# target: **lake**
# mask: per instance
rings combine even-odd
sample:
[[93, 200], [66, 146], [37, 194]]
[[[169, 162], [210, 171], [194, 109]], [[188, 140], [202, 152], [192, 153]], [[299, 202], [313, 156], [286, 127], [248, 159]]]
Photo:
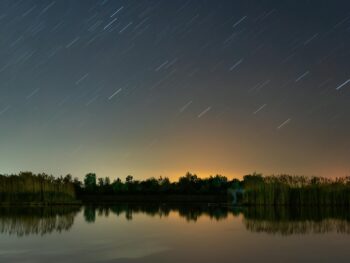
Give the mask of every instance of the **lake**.
[[350, 254], [350, 214], [348, 210], [327, 208], [304, 208], [300, 209], [280, 208], [234, 208], [203, 204], [180, 205], [174, 204], [118, 204], [97, 206], [13, 207], [0, 207], [0, 262], [142, 262], [291, 262], [349, 262]]

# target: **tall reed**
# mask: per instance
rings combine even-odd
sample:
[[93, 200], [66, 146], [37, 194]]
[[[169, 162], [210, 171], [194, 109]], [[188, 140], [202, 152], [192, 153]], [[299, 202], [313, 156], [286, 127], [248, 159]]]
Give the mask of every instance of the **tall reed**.
[[343, 206], [350, 207], [350, 177], [338, 178], [333, 179], [327, 178], [283, 175], [277, 176], [263, 176], [259, 174], [255, 174], [245, 176], [243, 182], [245, 193], [243, 197], [243, 203], [251, 205], [282, 205], [303, 206], [307, 205], [318, 206]]
[[9, 203], [18, 202], [43, 202], [47, 203], [58, 202], [67, 202], [75, 200], [75, 194], [74, 185], [70, 182], [66, 182], [61, 178], [55, 178], [46, 174], [34, 174], [30, 172], [22, 172], [17, 175], [0, 175], [0, 202], [4, 203], [9, 202]]

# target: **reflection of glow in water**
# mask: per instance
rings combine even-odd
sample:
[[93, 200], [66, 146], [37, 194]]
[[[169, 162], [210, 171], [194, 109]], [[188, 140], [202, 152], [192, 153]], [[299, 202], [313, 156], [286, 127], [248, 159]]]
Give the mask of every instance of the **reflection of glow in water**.
[[[142, 214], [155, 219], [168, 218], [171, 213], [174, 217], [195, 223], [197, 220], [205, 218], [216, 221], [227, 220], [231, 220], [233, 217], [241, 219], [247, 230], [258, 233], [263, 232], [271, 234], [279, 234], [284, 235], [318, 233], [334, 232], [350, 234], [350, 220], [347, 212], [339, 208], [335, 209], [327, 207], [323, 208], [248, 207], [250, 208], [233, 209], [229, 206], [201, 204], [184, 205], [172, 204], [134, 204], [120, 203], [122, 204], [100, 206], [90, 205], [84, 207], [82, 214], [86, 223], [94, 224], [101, 217], [109, 217], [113, 216], [122, 217], [129, 221], [133, 221], [133, 215]], [[39, 235], [43, 235], [55, 232], [69, 231], [74, 223], [74, 219], [81, 208], [74, 206], [60, 207], [27, 207], [23, 208], [15, 207], [0, 208], [0, 233], [20, 236]], [[140, 255], [144, 256], [144, 253], [156, 253], [170, 249], [155, 243], [154, 244], [146, 242], [137, 247], [137, 244], [130, 243], [126, 245], [125, 238], [121, 244], [114, 244], [117, 248], [121, 247], [123, 252], [127, 256], [129, 252], [128, 246], [134, 246], [131, 251], [139, 251], [135, 255]], [[104, 247], [105, 241], [91, 240], [98, 247]]]
[[117, 245], [109, 242], [101, 243], [97, 245], [92, 253], [95, 257], [100, 258], [106, 260], [131, 259], [143, 258], [144, 257], [163, 252], [171, 250], [170, 248], [163, 245], [158, 242], [152, 241], [148, 239], [142, 239], [135, 242], [135, 240], [128, 242], [121, 243], [117, 244]]
[[214, 206], [210, 206], [206, 203], [198, 204], [185, 205], [171, 204], [140, 204], [134, 203], [130, 204], [124, 203], [126, 204], [117, 204], [106, 206], [99, 206], [89, 205], [84, 207], [84, 217], [87, 223], [94, 223], [96, 219], [96, 214], [100, 216], [104, 215], [108, 217], [111, 213], [118, 216], [124, 216], [128, 220], [133, 220], [133, 214], [141, 213], [153, 217], [168, 217], [171, 212], [176, 212], [180, 218], [184, 218], [187, 221], [197, 221], [200, 217], [205, 216], [209, 217], [210, 219], [219, 221], [227, 218], [229, 214], [236, 214], [232, 210], [227, 207]]
[[[61, 234], [54, 228], [50, 234], [43, 237], [29, 232], [28, 236], [17, 238], [15, 230], [14, 236], [0, 235], [0, 262], [49, 262], [53, 263], [70, 262], [74, 263], [99, 262], [107, 263], [124, 262], [140, 262], [144, 263], [167, 262], [220, 262], [227, 263], [232, 262], [232, 254], [236, 262], [259, 262], [263, 258], [269, 258], [269, 262], [309, 262], [332, 262], [332, 258], [337, 258], [337, 262], [348, 262], [349, 254], [348, 246], [349, 236], [331, 233], [327, 231], [338, 231], [342, 233], [349, 233], [349, 212], [340, 213], [339, 209], [327, 212], [321, 211], [299, 212], [284, 211], [280, 208], [273, 210], [267, 208], [261, 209], [245, 208], [235, 210], [231, 207], [205, 204], [180, 205], [176, 204], [124, 204], [109, 206], [87, 206], [76, 213], [67, 209], [55, 212], [55, 208], [45, 209], [20, 209], [9, 208], [3, 213], [0, 207], [0, 222], [6, 220], [31, 222], [29, 218], [34, 217], [35, 225], [39, 225], [46, 220], [71, 214], [75, 216], [74, 227], [70, 227], [68, 231]], [[291, 235], [306, 233], [301, 239]], [[314, 234], [313, 230], [325, 234], [319, 235]], [[23, 226], [23, 224], [12, 223], [17, 226]], [[255, 231], [259, 234], [253, 234], [248, 231]], [[275, 236], [258, 233], [271, 233]], [[284, 233], [289, 236], [278, 237]]]
[[213, 206], [203, 205], [185, 205], [163, 204], [159, 205], [155, 204], [150, 205], [140, 204], [121, 204], [110, 206], [89, 206], [84, 208], [86, 222], [94, 222], [96, 213], [100, 216], [113, 214], [119, 217], [122, 216], [129, 220], [133, 220], [133, 214], [145, 214], [152, 217], [168, 217], [170, 213], [176, 214], [178, 218], [183, 218], [189, 222], [195, 222], [203, 217], [209, 218], [217, 221], [230, 219], [229, 216], [240, 217], [247, 230], [258, 233], [262, 232], [285, 235], [334, 232], [350, 234], [350, 222], [342, 208], [332, 209], [327, 207], [321, 208], [306, 208], [266, 207], [253, 207], [237, 209], [227, 206], [223, 206], [217, 205]]

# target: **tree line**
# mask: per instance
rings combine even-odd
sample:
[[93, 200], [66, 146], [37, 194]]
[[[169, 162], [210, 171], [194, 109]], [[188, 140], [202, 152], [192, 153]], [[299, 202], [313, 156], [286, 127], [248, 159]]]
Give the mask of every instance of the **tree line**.
[[[109, 178], [97, 178], [95, 173], [90, 173], [86, 175], [83, 182], [77, 181], [76, 190], [81, 195], [88, 194], [92, 195], [157, 194], [206, 195], [227, 195], [230, 190], [238, 189], [244, 192], [238, 196], [239, 204], [246, 205], [280, 205], [303, 206], [307, 205], [322, 206], [345, 206], [350, 207], [350, 177], [333, 178], [296, 176], [289, 175], [267, 176], [256, 173], [245, 175], [242, 180], [236, 179], [229, 180], [227, 177], [220, 175], [211, 176], [206, 178], [201, 178], [189, 172], [184, 176], [180, 177], [177, 181], [171, 182], [168, 177], [151, 178], [144, 180], [136, 180], [130, 175], [126, 177], [124, 181], [119, 178], [111, 182]], [[232, 197], [228, 194], [228, 198]]]
[[56, 178], [51, 175], [48, 175], [44, 173], [36, 174], [29, 172], [22, 172], [18, 174], [4, 175], [0, 175], [0, 203], [11, 203], [24, 202], [28, 203], [32, 202], [37, 203], [52, 203], [69, 202], [75, 200], [76, 197], [75, 192], [75, 188], [70, 175]]
[[317, 206], [341, 206], [350, 207], [350, 177], [332, 178], [297, 176], [283, 175], [275, 176], [264, 176], [255, 173], [251, 175], [244, 176], [243, 181], [244, 193], [242, 203], [250, 205], [286, 205], [299, 207], [308, 205]]
[[173, 182], [166, 177], [150, 178], [143, 180], [136, 180], [130, 174], [123, 180], [119, 178], [111, 181], [109, 177], [98, 178], [95, 173], [88, 173], [82, 181], [77, 178], [73, 178], [70, 174], [56, 178], [51, 175], [43, 174], [34, 174], [30, 172], [22, 172], [17, 175], [0, 175], [0, 202], [67, 202], [77, 199], [81, 200], [86, 196], [101, 196], [160, 195], [175, 195], [190, 196], [197, 195], [202, 196], [206, 195], [221, 196], [231, 198], [229, 193], [236, 189], [241, 190], [239, 196], [239, 204], [246, 205], [279, 205], [302, 206], [308, 205], [321, 206], [343, 206], [350, 207], [350, 177], [334, 178], [313, 177], [285, 175], [273, 176], [265, 176], [255, 173], [244, 176], [242, 180], [236, 179], [229, 180], [226, 176], [218, 175], [205, 178], [201, 178], [190, 172]]
[[163, 177], [156, 178], [152, 177], [144, 180], [136, 180], [130, 175], [126, 176], [125, 180], [118, 178], [111, 182], [110, 177], [101, 178], [97, 178], [95, 173], [91, 173], [87, 174], [82, 182], [76, 179], [72, 182], [75, 186], [78, 195], [90, 194], [97, 195], [130, 194], [215, 194], [226, 195], [228, 187], [229, 188], [240, 182], [236, 179], [230, 180], [227, 177], [220, 175], [211, 176], [207, 178], [201, 178], [194, 174], [188, 172], [185, 176], [180, 177], [177, 182], [171, 182], [169, 178]]

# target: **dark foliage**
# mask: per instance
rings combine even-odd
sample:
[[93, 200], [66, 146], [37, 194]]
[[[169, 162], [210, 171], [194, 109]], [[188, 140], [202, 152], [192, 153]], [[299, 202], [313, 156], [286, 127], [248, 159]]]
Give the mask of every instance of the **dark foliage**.
[[302, 206], [343, 206], [350, 207], [350, 177], [338, 178], [333, 179], [327, 178], [283, 175], [277, 176], [268, 176], [264, 177], [259, 174], [250, 175], [244, 176], [243, 184], [245, 192], [243, 199], [243, 203], [251, 205], [279, 205]]
[[240, 203], [246, 205], [279, 205], [302, 206], [341, 206], [350, 207], [350, 177], [332, 179], [326, 178], [282, 175], [278, 176], [265, 176], [255, 173], [244, 176], [242, 181], [237, 179], [229, 180], [225, 177], [220, 175], [211, 176], [207, 178], [200, 178], [196, 174], [188, 173], [176, 182], [171, 182], [167, 177], [151, 178], [144, 180], [136, 180], [129, 174], [123, 182], [119, 177], [112, 182], [108, 177], [98, 179], [94, 173], [88, 173], [82, 182], [68, 174], [64, 177], [55, 178], [46, 174], [35, 174], [28, 172], [24, 172], [17, 175], [0, 175], [0, 202], [33, 202], [50, 203], [67, 202], [84, 197], [102, 197], [146, 195], [151, 196], [163, 195], [172, 196], [201, 196], [205, 195], [222, 196], [230, 195], [236, 189], [244, 190], [243, 195], [239, 197]]
[[23, 172], [17, 175], [0, 175], [0, 202], [5, 203], [13, 203], [22, 202], [31, 203], [29, 202], [38, 203], [69, 202], [75, 200], [75, 189], [70, 175], [63, 177], [55, 178], [46, 174], [34, 174], [30, 172]]
[[170, 182], [169, 178], [165, 177], [160, 177], [157, 179], [152, 177], [145, 180], [136, 180], [129, 174], [123, 182], [119, 177], [111, 183], [110, 178], [96, 178], [96, 174], [90, 173], [85, 176], [83, 184], [78, 181], [73, 182], [77, 190], [78, 194], [82, 195], [86, 194], [101, 195], [109, 195], [118, 194], [118, 195], [133, 194], [207, 194], [226, 195], [228, 187], [233, 187], [238, 180], [235, 179], [230, 181], [225, 177], [220, 175], [212, 176], [208, 178], [200, 178], [194, 174], [188, 173], [184, 176], [179, 178], [178, 182]]

